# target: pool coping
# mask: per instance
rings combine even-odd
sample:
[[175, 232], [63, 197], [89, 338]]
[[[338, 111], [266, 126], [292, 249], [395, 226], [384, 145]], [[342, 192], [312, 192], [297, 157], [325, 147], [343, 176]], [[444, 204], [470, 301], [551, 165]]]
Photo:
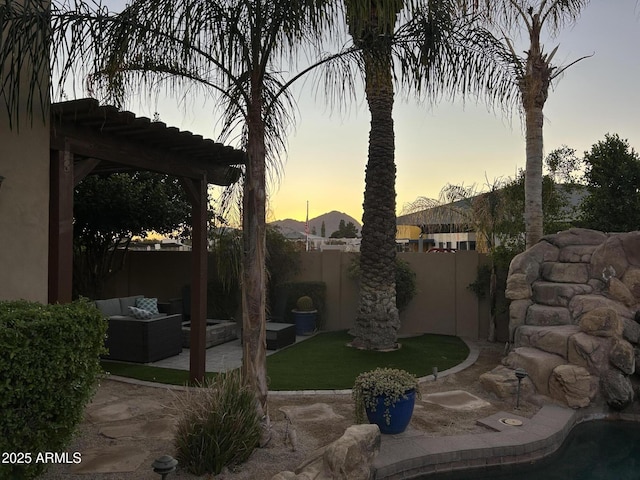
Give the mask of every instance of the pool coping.
[[[427, 475], [483, 467], [506, 465], [536, 461], [552, 454], [560, 448], [574, 426], [585, 421], [605, 419], [612, 420], [640, 421], [640, 415], [624, 413], [612, 412], [605, 406], [594, 406], [579, 410], [575, 410], [555, 404], [544, 405], [532, 418], [521, 417], [511, 412], [499, 412], [489, 417], [479, 420], [478, 423], [494, 430], [483, 433], [430, 437], [420, 431], [409, 430], [397, 435], [382, 435], [380, 451], [374, 460], [372, 468], [374, 480], [410, 479]], [[500, 419], [518, 419], [523, 425], [515, 426], [502, 423]]]

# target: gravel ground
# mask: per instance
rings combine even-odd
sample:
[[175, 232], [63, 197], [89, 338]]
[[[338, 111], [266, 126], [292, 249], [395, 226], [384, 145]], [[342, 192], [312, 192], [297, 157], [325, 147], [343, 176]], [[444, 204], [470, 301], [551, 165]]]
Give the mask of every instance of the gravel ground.
[[[248, 461], [230, 471], [215, 476], [216, 480], [256, 480], [269, 479], [282, 470], [292, 471], [317, 449], [340, 437], [348, 426], [353, 424], [353, 405], [350, 395], [279, 395], [273, 392], [269, 398], [270, 417], [272, 421], [272, 439], [265, 448], [256, 449]], [[431, 393], [464, 390], [489, 402], [485, 407], [464, 411], [450, 409], [418, 400], [410, 428], [421, 430], [427, 436], [443, 436], [488, 431], [475, 422], [499, 411], [513, 412], [515, 399], [504, 402], [483, 391], [478, 379], [481, 374], [492, 369], [500, 363], [503, 345], [480, 342], [480, 356], [473, 366], [457, 373], [421, 384], [422, 395]], [[69, 479], [74, 480], [117, 480], [124, 479], [157, 480], [161, 478], [150, 469], [153, 460], [165, 454], [174, 455], [170, 429], [163, 431], [159, 426], [157, 431], [149, 430], [148, 434], [137, 437], [111, 438], [105, 434], [105, 425], [87, 413], [76, 437], [67, 452], [83, 452], [93, 448], [105, 449], [118, 448], [138, 452], [146, 457], [135, 471], [126, 473], [75, 473], [71, 465], [54, 465], [41, 478], [45, 480]], [[175, 421], [179, 413], [176, 409], [177, 396], [184, 395], [184, 392], [125, 383], [106, 379], [102, 383], [93, 402], [108, 405], [116, 398], [128, 398], [135, 402], [138, 410], [134, 419], [125, 419], [109, 422], [109, 426], [116, 427], [139, 421], [158, 426]], [[311, 406], [315, 404], [327, 404], [299, 418], [295, 418], [291, 426], [280, 409]], [[517, 415], [531, 417], [539, 410], [538, 406], [522, 401]], [[178, 468], [168, 479], [215, 478], [211, 476], [198, 477]], [[286, 433], [292, 426], [295, 430], [296, 443], [294, 451]], [[312, 414], [318, 409], [329, 413], [331, 418]]]

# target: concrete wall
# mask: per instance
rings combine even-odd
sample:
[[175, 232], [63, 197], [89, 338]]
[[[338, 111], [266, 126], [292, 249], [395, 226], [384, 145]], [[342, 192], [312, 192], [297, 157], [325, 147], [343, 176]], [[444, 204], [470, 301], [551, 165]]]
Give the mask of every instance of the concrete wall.
[[[489, 323], [489, 307], [487, 301], [479, 302], [475, 294], [466, 287], [476, 279], [478, 265], [486, 260], [483, 255], [472, 251], [454, 253], [400, 253], [399, 257], [408, 262], [416, 273], [418, 293], [401, 314], [402, 325], [400, 333], [432, 333], [459, 336], [474, 339], [487, 338]], [[180, 297], [182, 287], [190, 282], [190, 252], [142, 252], [128, 252], [124, 270], [111, 279], [105, 292], [105, 297], [140, 294], [157, 297], [163, 301]], [[301, 281], [320, 280], [327, 284], [327, 297], [325, 330], [342, 330], [352, 327], [356, 315], [358, 299], [358, 282], [347, 274], [347, 270], [356, 254], [336, 251], [302, 253], [302, 269], [294, 280]], [[210, 277], [213, 272], [213, 258], [210, 256]]]

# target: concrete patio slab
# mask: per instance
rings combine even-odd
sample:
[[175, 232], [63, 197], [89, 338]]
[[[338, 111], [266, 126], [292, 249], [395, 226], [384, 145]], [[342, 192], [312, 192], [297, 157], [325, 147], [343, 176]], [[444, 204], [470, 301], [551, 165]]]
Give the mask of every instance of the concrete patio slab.
[[423, 395], [422, 400], [427, 403], [436, 404], [445, 408], [457, 410], [472, 410], [485, 407], [490, 405], [490, 403], [468, 392], [461, 390], [452, 390], [452, 391]]

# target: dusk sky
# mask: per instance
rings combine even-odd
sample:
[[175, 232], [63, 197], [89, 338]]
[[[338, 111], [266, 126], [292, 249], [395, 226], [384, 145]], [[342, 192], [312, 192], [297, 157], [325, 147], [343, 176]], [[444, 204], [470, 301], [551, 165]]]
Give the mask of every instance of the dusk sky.
[[[575, 26], [567, 28], [555, 39], [545, 40], [545, 52], [560, 44], [553, 64], [563, 66], [585, 55], [593, 55], [568, 69], [551, 90], [545, 108], [545, 154], [565, 144], [575, 149], [580, 156], [608, 133], [617, 133], [636, 149], [640, 150], [640, 6], [636, 0], [594, 0], [584, 10]], [[487, 179], [513, 177], [517, 170], [525, 167], [525, 149], [523, 128], [517, 111], [509, 119], [498, 110], [494, 113], [482, 104], [442, 101], [431, 107], [397, 95], [394, 109], [397, 176], [397, 214], [401, 212], [404, 205], [420, 196], [438, 198], [439, 190], [448, 183], [474, 185], [481, 190]], [[308, 82], [299, 91], [297, 125], [288, 140], [289, 147], [280, 180], [270, 191], [268, 220], [291, 218], [304, 220], [308, 200], [310, 218], [335, 209], [361, 220], [369, 124], [369, 115], [364, 102], [351, 106], [349, 114], [340, 114], [324, 104], [322, 98], [316, 99]], [[156, 110], [165, 123], [215, 139], [213, 104], [190, 99], [185, 108], [174, 108], [170, 99], [149, 107], [133, 101], [127, 107], [139, 115], [152, 116]]]

